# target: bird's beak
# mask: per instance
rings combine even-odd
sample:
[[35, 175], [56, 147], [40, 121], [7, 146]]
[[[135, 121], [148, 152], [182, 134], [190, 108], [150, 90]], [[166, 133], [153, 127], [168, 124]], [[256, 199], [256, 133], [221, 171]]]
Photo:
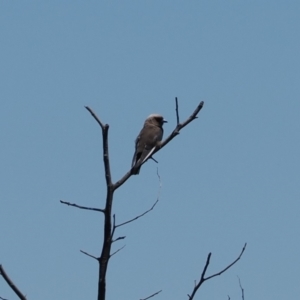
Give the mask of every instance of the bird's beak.
[[163, 118], [163, 123], [168, 123], [168, 121], [164, 119]]

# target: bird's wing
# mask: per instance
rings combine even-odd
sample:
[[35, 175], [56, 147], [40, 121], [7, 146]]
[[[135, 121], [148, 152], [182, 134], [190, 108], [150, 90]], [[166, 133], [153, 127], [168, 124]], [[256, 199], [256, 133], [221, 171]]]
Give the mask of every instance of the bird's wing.
[[[146, 155], [142, 160], [140, 163], [141, 164], [143, 164], [152, 154], [156, 148], [156, 146], [155, 146], [149, 151], [147, 151], [148, 153], [147, 154], [145, 153]], [[146, 152], [146, 149], [145, 151], [143, 152]]]
[[[135, 151], [132, 161], [132, 167], [134, 166], [140, 157], [141, 153], [138, 152], [139, 148], [140, 134], [139, 134], [135, 141]], [[139, 158], [138, 156], [139, 153]]]
[[162, 129], [156, 126], [153, 126], [146, 139], [145, 138], [146, 141], [142, 154], [140, 158], [140, 164], [143, 164], [153, 153], [156, 148], [157, 143], [160, 141], [161, 141], [163, 133]]
[[160, 127], [146, 124], [143, 128], [136, 139], [135, 144], [135, 151], [132, 162], [132, 167], [136, 165], [137, 164], [141, 165], [142, 164], [152, 155], [154, 150], [155, 150], [157, 143], [157, 142], [161, 141], [163, 135], [163, 131]]

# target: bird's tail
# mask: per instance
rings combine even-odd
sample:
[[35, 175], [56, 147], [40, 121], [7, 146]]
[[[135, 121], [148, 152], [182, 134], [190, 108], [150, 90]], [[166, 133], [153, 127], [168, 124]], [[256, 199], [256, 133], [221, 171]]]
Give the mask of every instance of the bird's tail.
[[134, 175], [138, 175], [140, 171], [141, 165], [137, 164], [133, 166], [131, 170], [131, 174]]

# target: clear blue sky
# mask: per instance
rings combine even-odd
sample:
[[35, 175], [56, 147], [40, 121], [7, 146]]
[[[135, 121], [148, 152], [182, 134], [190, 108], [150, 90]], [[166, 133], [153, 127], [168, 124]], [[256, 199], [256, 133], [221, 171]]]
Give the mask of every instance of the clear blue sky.
[[[181, 120], [187, 118], [201, 100], [206, 101], [198, 119], [185, 128], [178, 137], [156, 155], [162, 183], [160, 201], [154, 211], [134, 223], [120, 229], [117, 234], [127, 236], [114, 247], [127, 246], [111, 260], [108, 275], [108, 299], [140, 299], [162, 289], [156, 299], [186, 299], [200, 275], [208, 253], [213, 252], [208, 275], [220, 270], [237, 257], [245, 241], [249, 244], [240, 262], [223, 275], [204, 284], [195, 299], [241, 299], [237, 276], [241, 277], [246, 299], [298, 299], [300, 295], [299, 275], [300, 257], [299, 227], [300, 223], [299, 155], [300, 151], [300, 38], [300, 1], [295, 1], [85, 1], [0, 1], [0, 158], [0, 242], [0, 261], [29, 300], [72, 299], [96, 299], [98, 265], [94, 260], [80, 253], [80, 248], [98, 257], [101, 248], [103, 227], [102, 215], [65, 206], [59, 203], [60, 199], [88, 206], [103, 207], [105, 196], [100, 128], [84, 108], [88, 104], [110, 128], [110, 152], [113, 180], [118, 180], [129, 169], [134, 149], [134, 140], [149, 113], [161, 113], [169, 122], [165, 127], [165, 136], [172, 131], [176, 123], [174, 97], [179, 98]], [[120, 223], [148, 209], [156, 199], [159, 186], [155, 162], [149, 161], [143, 167], [139, 176], [132, 177], [115, 195], [114, 211]], [[0, 297], [16, 299], [4, 281], [0, 278]]]

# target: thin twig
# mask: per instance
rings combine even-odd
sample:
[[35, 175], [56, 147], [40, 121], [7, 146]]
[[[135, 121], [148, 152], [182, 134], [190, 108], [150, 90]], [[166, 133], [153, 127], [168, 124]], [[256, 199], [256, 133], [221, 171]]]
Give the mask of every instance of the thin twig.
[[26, 300], [26, 298], [17, 287], [14, 283], [9, 277], [6, 273], [2, 265], [0, 263], [0, 275], [2, 275], [7, 284], [8, 284], [18, 297], [22, 300]]
[[80, 252], [90, 257], [95, 259], [95, 260], [99, 261], [99, 258], [96, 257], [82, 250], [80, 250]]
[[179, 112], [178, 105], [178, 101], [177, 97], [175, 97], [175, 101], [176, 109], [175, 107], [176, 113], [177, 126], [178, 126], [180, 121], [179, 120]]
[[91, 114], [97, 122], [101, 127], [104, 131], [104, 129], [105, 125], [103, 124], [91, 108], [87, 106], [85, 106], [85, 107]]
[[129, 220], [125, 222], [119, 224], [115, 226], [117, 228], [132, 222], [140, 218], [141, 217], [142, 217], [151, 211], [155, 207], [159, 200], [157, 199], [150, 209], [149, 209], [143, 213], [137, 216], [136, 217]]
[[124, 246], [120, 248], [111, 254], [110, 253], [110, 258], [117, 253], [123, 249], [126, 245], [124, 245]]
[[227, 270], [232, 266], [239, 260], [240, 260], [240, 259], [244, 252], [246, 248], [247, 244], [246, 242], [240, 254], [237, 259], [221, 271], [206, 278], [204, 279], [207, 280], [208, 280], [216, 276], [218, 276], [225, 272]]
[[140, 299], [141, 300], [146, 300], [151, 298], [155, 296], [161, 292], [163, 291], [161, 290], [151, 295], [146, 298]]
[[159, 199], [162, 186], [161, 178], [158, 171], [158, 167], [157, 170], [157, 174], [159, 181], [159, 187], [157, 197], [157, 201]]
[[189, 300], [192, 300], [194, 297], [197, 291], [200, 287], [205, 281], [210, 279], [223, 273], [231, 267], [240, 259], [244, 252], [246, 248], [247, 243], [246, 242], [241, 252], [237, 258], [236, 260], [235, 260], [225, 268], [221, 271], [210, 276], [205, 278], [205, 274], [207, 270], [209, 263], [210, 263], [211, 253], [209, 253], [207, 258], [206, 263], [202, 272], [199, 282], [194, 288], [191, 295], [188, 294]]
[[157, 203], [158, 203], [162, 186], [161, 180], [157, 167], [157, 174], [159, 181], [159, 188], [158, 192], [157, 199], [150, 209], [149, 209], [143, 213], [127, 221], [117, 225], [114, 225], [114, 228], [120, 227], [127, 224], [132, 222], [142, 217], [148, 213], [153, 210]]
[[9, 300], [7, 299], [0, 296], [0, 299], [3, 300]]
[[157, 147], [153, 153], [152, 155], [153, 155], [158, 151], [168, 144], [171, 140], [179, 134], [179, 131], [189, 124], [191, 122], [196, 119], [198, 114], [203, 107], [205, 102], [201, 101], [190, 117], [185, 121], [183, 123], [179, 123], [173, 131], [160, 145], [160, 147]]
[[148, 159], [152, 159], [154, 162], [158, 163], [158, 161], [152, 157]]
[[118, 240], [122, 240], [126, 238], [126, 236], [122, 236], [117, 238], [113, 240], [112, 239], [112, 243], [118, 241]]
[[113, 222], [112, 229], [113, 227], [110, 238], [112, 244], [114, 240], [113, 241], [113, 237], [115, 232], [116, 227], [115, 222], [116, 224], [116, 217], [114, 213], [113, 216]]
[[[208, 266], [210, 262], [210, 260], [212, 253], [209, 253], [207, 259], [205, 266], [202, 272], [200, 282], [203, 281], [203, 283], [205, 279], [204, 277], [207, 270]], [[197, 285], [196, 286], [197, 288]]]
[[242, 294], [242, 300], [244, 300], [244, 290], [242, 286], [241, 281], [239, 277], [240, 276], [237, 276], [239, 280], [239, 284]]
[[82, 209], [86, 210], [90, 210], [104, 213], [106, 211], [103, 209], [95, 208], [82, 206], [80, 205], [76, 205], [78, 204], [68, 202], [61, 200], [60, 199], [60, 203], [65, 204], [69, 206], [71, 206]]

